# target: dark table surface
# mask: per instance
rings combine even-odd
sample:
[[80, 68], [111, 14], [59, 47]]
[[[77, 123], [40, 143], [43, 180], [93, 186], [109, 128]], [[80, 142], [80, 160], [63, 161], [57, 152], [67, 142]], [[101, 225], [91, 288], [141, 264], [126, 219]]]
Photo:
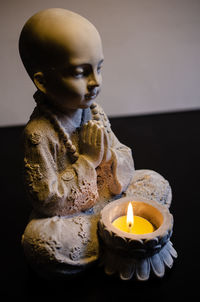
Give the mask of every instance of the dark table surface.
[[200, 110], [184, 112], [115, 118], [110, 119], [113, 130], [121, 142], [132, 148], [136, 169], [151, 169], [160, 173], [170, 182], [173, 192], [173, 198], [170, 210], [174, 217], [174, 229], [172, 241], [178, 253], [178, 257], [175, 261], [173, 268], [161, 279], [151, 277], [148, 282], [122, 281], [115, 277], [110, 277], [105, 275], [102, 268], [96, 267], [88, 271], [77, 279], [65, 281], [47, 281], [37, 276], [26, 264], [21, 246], [21, 236], [27, 223], [31, 208], [24, 193], [22, 173], [22, 164], [23, 154], [21, 144], [21, 134], [24, 126], [0, 128], [0, 137], [1, 143], [0, 152], [0, 177], [1, 193], [0, 224], [1, 252], [0, 279], [0, 296], [16, 296], [25, 298], [29, 301], [31, 297], [50, 297], [58, 299], [62, 296], [67, 302], [70, 296], [73, 301], [131, 301], [135, 298], [141, 301], [149, 299], [160, 299], [164, 301], [174, 297], [185, 298], [199, 298], [199, 256], [200, 246], [199, 242], [200, 226], [200, 163], [199, 159], [200, 153]]

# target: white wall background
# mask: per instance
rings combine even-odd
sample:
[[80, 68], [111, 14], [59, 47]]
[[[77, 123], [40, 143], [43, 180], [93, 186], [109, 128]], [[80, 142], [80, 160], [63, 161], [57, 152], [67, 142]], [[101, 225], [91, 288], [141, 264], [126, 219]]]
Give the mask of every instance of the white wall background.
[[98, 29], [102, 37], [104, 48], [105, 61], [103, 73], [103, 88], [98, 100], [108, 114], [113, 116], [192, 109], [200, 108], [200, 0], [42, 0], [8, 0], [0, 2], [0, 90], [1, 94], [0, 103], [0, 125], [16, 125], [26, 123], [34, 107], [34, 102], [32, 98], [35, 88], [25, 71], [18, 54], [18, 40], [20, 32], [27, 19], [39, 10], [51, 7], [60, 7], [72, 10], [89, 19]]

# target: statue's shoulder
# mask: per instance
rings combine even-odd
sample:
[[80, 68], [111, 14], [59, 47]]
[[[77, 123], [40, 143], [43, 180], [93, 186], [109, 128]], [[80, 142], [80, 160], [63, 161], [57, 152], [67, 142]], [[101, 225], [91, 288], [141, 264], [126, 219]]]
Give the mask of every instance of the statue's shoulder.
[[31, 117], [29, 121], [25, 127], [24, 132], [24, 138], [25, 140], [29, 140], [33, 145], [36, 145], [40, 143], [45, 140], [55, 136], [55, 132], [53, 127], [49, 121], [48, 119], [47, 119], [43, 116], [37, 116], [35, 117]]

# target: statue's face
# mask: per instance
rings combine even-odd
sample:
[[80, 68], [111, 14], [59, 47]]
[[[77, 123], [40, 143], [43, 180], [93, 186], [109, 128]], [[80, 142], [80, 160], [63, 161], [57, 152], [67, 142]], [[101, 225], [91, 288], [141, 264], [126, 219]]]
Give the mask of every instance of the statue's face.
[[45, 74], [46, 85], [46, 94], [58, 109], [64, 112], [70, 109], [87, 108], [89, 107], [97, 96], [99, 94], [102, 82], [101, 70], [103, 62], [103, 54], [101, 41], [98, 35], [94, 35], [93, 39], [88, 39], [84, 37], [84, 42], [82, 38], [75, 41], [70, 41], [62, 42], [62, 51], [63, 55], [58, 59], [59, 63]]

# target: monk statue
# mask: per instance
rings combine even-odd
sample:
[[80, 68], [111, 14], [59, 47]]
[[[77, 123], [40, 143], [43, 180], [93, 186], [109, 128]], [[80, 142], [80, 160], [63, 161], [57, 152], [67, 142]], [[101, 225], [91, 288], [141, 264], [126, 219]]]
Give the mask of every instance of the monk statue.
[[69, 277], [79, 273], [92, 265], [97, 263], [99, 258], [99, 245], [97, 233], [97, 226], [100, 210], [109, 202], [122, 196], [133, 196], [133, 198], [144, 198], [153, 199], [169, 207], [172, 198], [170, 185], [162, 176], [151, 170], [135, 170], [131, 149], [120, 143], [112, 131], [108, 118], [102, 108], [94, 102], [100, 92], [102, 81], [101, 73], [104, 59], [101, 39], [97, 30], [88, 20], [73, 12], [64, 9], [54, 8], [38, 12], [27, 21], [22, 30], [19, 41], [19, 52], [25, 68], [36, 87], [34, 98], [36, 102], [36, 106], [24, 131], [24, 169], [26, 190], [33, 207], [31, 216], [22, 237], [22, 243], [27, 260], [31, 267], [44, 276], [64, 276]]

